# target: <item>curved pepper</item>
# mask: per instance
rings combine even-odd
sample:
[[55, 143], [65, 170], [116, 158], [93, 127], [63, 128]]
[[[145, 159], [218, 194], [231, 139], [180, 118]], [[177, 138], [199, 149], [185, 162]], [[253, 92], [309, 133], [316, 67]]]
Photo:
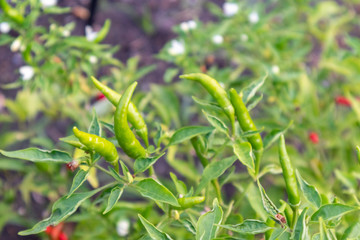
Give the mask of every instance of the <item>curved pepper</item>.
[[116, 165], [118, 160], [118, 154], [116, 148], [113, 143], [103, 138], [96, 135], [83, 132], [79, 130], [75, 127], [73, 127], [73, 131], [75, 136], [79, 139], [79, 141], [83, 144], [89, 149], [98, 153], [102, 156], [104, 157], [104, 159], [114, 165]]
[[178, 201], [179, 205], [180, 203], [181, 209], [183, 209], [190, 208], [198, 204], [202, 203], [205, 199], [205, 197], [203, 196], [197, 196], [193, 197], [187, 197], [179, 198]]
[[289, 201], [292, 206], [297, 206], [300, 202], [300, 194], [298, 189], [296, 177], [295, 172], [292, 165], [289, 157], [287, 153], [284, 136], [282, 135], [280, 136], [279, 147], [279, 156], [281, 167], [283, 172], [283, 176], [285, 181]]
[[[243, 131], [256, 131], [257, 129], [245, 105], [242, 100], [241, 96], [239, 96], [236, 90], [232, 88], [231, 90], [230, 88], [230, 98], [231, 102], [234, 107], [236, 116]], [[254, 151], [253, 151], [256, 159], [255, 162], [255, 171], [256, 175], [259, 171], [260, 161], [263, 151], [263, 144], [262, 139], [259, 133], [256, 134], [251, 136], [247, 138], [251, 145]]]
[[234, 131], [235, 121], [234, 109], [228, 97], [226, 92], [216, 80], [205, 74], [201, 73], [195, 73], [191, 74], [181, 75], [180, 78], [185, 79], [192, 80], [200, 83], [218, 103], [221, 106], [225, 113], [228, 117], [231, 123], [233, 131]]
[[19, 24], [22, 24], [24, 22], [24, 18], [17, 10], [13, 8], [8, 4], [6, 0], [0, 0], [0, 7], [4, 12], [5, 15]]
[[[137, 134], [144, 142], [147, 148], [149, 146], [147, 126], [142, 116], [135, 106], [131, 101], [128, 108], [128, 120], [132, 125], [134, 127], [135, 131]], [[121, 97], [121, 94], [119, 94], [110, 88], [100, 82], [95, 78], [91, 77], [93, 82], [97, 89], [101, 91], [110, 102], [116, 107], [118, 104]]]
[[131, 130], [127, 122], [128, 110], [130, 103], [131, 98], [134, 91], [137, 85], [137, 82], [135, 82], [127, 88], [122, 97], [121, 97], [116, 109], [114, 117], [114, 125], [115, 135], [117, 139], [119, 144], [127, 155], [135, 159], [141, 157], [146, 157], [146, 152]]

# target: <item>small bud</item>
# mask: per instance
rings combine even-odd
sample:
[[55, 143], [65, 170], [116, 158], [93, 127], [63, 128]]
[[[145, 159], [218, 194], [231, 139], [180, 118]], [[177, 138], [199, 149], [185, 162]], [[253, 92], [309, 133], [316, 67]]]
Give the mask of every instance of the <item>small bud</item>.
[[171, 217], [176, 220], [179, 220], [180, 219], [180, 215], [178, 211], [176, 210], [171, 210]]
[[75, 160], [72, 161], [66, 164], [67, 169], [71, 170], [72, 172], [79, 167], [79, 162]]
[[259, 21], [259, 16], [257, 12], [253, 12], [249, 14], [248, 19], [250, 23], [255, 24]]
[[212, 38], [212, 42], [215, 44], [219, 45], [223, 43], [223, 36], [219, 35], [214, 35]]
[[122, 219], [118, 221], [116, 225], [116, 230], [119, 236], [123, 237], [129, 234], [130, 224], [129, 220], [125, 219]]
[[10, 47], [10, 48], [12, 52], [16, 52], [20, 50], [22, 44], [21, 37], [18, 37], [18, 38], [14, 40]]
[[225, 16], [230, 17], [235, 15], [239, 11], [239, 7], [237, 3], [229, 2], [227, 2], [223, 4], [223, 11]]
[[9, 23], [7, 22], [4, 22], [0, 23], [0, 31], [1, 33], [5, 33], [5, 34], [10, 32], [11, 28]]
[[23, 80], [23, 81], [27, 81], [31, 79], [34, 75], [34, 71], [33, 67], [29, 66], [23, 66], [19, 68], [19, 73], [20, 73]]
[[280, 73], [280, 69], [279, 66], [275, 65], [273, 65], [271, 69], [272, 73], [276, 75], [278, 75]]

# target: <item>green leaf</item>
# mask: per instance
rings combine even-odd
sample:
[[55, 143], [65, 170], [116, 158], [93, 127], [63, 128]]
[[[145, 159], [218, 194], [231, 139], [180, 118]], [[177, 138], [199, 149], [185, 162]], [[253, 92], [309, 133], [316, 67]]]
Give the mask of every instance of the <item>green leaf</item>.
[[68, 198], [83, 184], [86, 180], [89, 174], [90, 170], [89, 168], [88, 171], [86, 171], [82, 169], [80, 169], [75, 176], [73, 180], [72, 185], [69, 191], [67, 198]]
[[171, 172], [170, 173], [171, 178], [175, 185], [176, 189], [179, 194], [186, 195], [187, 193], [187, 188], [184, 182], [180, 180], [178, 180], [176, 175]]
[[290, 238], [290, 233], [286, 231], [286, 228], [276, 228], [273, 232], [269, 240], [289, 240]]
[[145, 158], [139, 158], [135, 160], [134, 167], [134, 174], [142, 173], [143, 172], [153, 165], [157, 160], [165, 154], [166, 153], [163, 153], [157, 156]]
[[292, 239], [297, 240], [305, 240], [309, 239], [308, 230], [308, 228], [306, 224], [306, 213], [308, 209], [309, 208], [305, 208], [301, 213], [301, 214], [297, 220], [292, 236]]
[[268, 215], [263, 206], [262, 201], [261, 195], [258, 188], [257, 188], [253, 182], [251, 182], [244, 192], [245, 192], [247, 198], [252, 208], [261, 218], [261, 219], [265, 221], [268, 217]]
[[323, 218], [325, 221], [335, 219], [353, 211], [358, 210], [358, 208], [337, 203], [333, 203], [335, 204], [327, 204], [320, 207], [311, 217], [311, 221], [319, 221], [319, 218]]
[[196, 231], [195, 227], [190, 220], [187, 219], [183, 220], [179, 219], [179, 222], [183, 224], [183, 225], [186, 229], [186, 230], [194, 235], [196, 235]]
[[[109, 166], [108, 168], [109, 172], [113, 178], [117, 180], [118, 181], [124, 182], [122, 181], [124, 181], [119, 174], [114, 168]], [[126, 175], [123, 171], [123, 174], [126, 178]], [[119, 162], [122, 163], [122, 161]]]
[[163, 80], [164, 78], [164, 82], [168, 83], [172, 82], [173, 78], [179, 73], [179, 69], [175, 68], [169, 68], [165, 71], [164, 75]]
[[196, 240], [210, 240], [214, 238], [215, 238], [218, 228], [218, 226], [215, 226], [220, 224], [222, 220], [223, 212], [219, 204], [217, 199], [216, 198], [213, 202], [213, 209], [210, 211], [200, 216], [196, 226]]
[[92, 120], [88, 129], [88, 133], [96, 135], [101, 137], [101, 128], [100, 123], [97, 116], [95, 109], [93, 109], [93, 113]]
[[276, 214], [280, 213], [279, 209], [276, 206], [267, 195], [264, 189], [258, 180], [257, 182], [260, 192], [263, 205], [263, 206], [267, 213], [271, 215], [273, 218]]
[[263, 96], [263, 94], [259, 95], [252, 98], [254, 99], [250, 99], [253, 100], [248, 104], [246, 108], [247, 108], [249, 112], [254, 108], [256, 107], [258, 103], [262, 100]]
[[254, 96], [258, 90], [264, 83], [266, 78], [267, 78], [268, 74], [266, 72], [266, 74], [257, 80], [252, 82], [251, 84], [242, 90], [243, 94], [243, 100], [244, 104], [247, 104]]
[[285, 134], [289, 127], [293, 124], [293, 119], [288, 125], [288, 126], [281, 130], [282, 129], [277, 129], [273, 130], [265, 136], [263, 143], [264, 145], [264, 149], [266, 149], [270, 147], [273, 143], [277, 141], [282, 134]]
[[151, 178], [147, 178], [140, 181], [134, 185], [136, 189], [142, 196], [147, 197], [156, 201], [167, 203], [174, 206], [179, 207], [180, 207], [176, 198], [175, 197], [167, 188]]
[[138, 214], [138, 216], [140, 220], [145, 228], [147, 232], [151, 238], [151, 239], [158, 240], [172, 240], [172, 238], [167, 234], [163, 232], [158, 229], [151, 223], [142, 216], [143, 215]]
[[52, 213], [50, 217], [39, 222], [30, 229], [19, 232], [18, 234], [22, 236], [27, 235], [36, 234], [41, 232], [45, 230], [47, 226], [52, 225], [56, 225], [65, 220], [69, 216], [75, 212], [78, 208], [84, 201], [97, 193], [103, 189], [100, 188], [89, 192], [78, 193], [74, 193], [71, 197], [64, 196], [57, 200], [54, 204], [52, 208]]
[[214, 130], [214, 128], [213, 127], [201, 126], [187, 126], [189, 127], [184, 127], [176, 131], [172, 136], [170, 140], [169, 145], [174, 145], [190, 139], [198, 135], [205, 134], [210, 132]]
[[237, 157], [233, 156], [220, 160], [221, 161], [212, 162], [208, 165], [205, 168], [203, 172], [201, 180], [195, 192], [195, 195], [198, 195], [203, 188], [205, 188], [210, 181], [217, 178], [223, 174], [228, 168], [232, 166], [232, 164], [236, 161]]
[[201, 106], [203, 106], [203, 107], [211, 109], [217, 112], [221, 112], [223, 111], [222, 109], [217, 103], [203, 100], [198, 98], [194, 96], [192, 96], [192, 98], [195, 102]]
[[218, 131], [223, 133], [229, 136], [228, 134], [229, 130], [225, 123], [218, 118], [214, 116], [207, 113], [203, 110], [203, 112], [205, 115], [210, 124], [218, 130]]
[[241, 137], [247, 138], [255, 135], [262, 132], [264, 129], [265, 128], [261, 128], [261, 129], [253, 131], [247, 131], [241, 134]]
[[25, 162], [17, 160], [11, 159], [0, 158], [0, 170], [10, 170], [14, 171], [21, 172], [29, 171], [29, 166], [26, 165]]
[[235, 232], [246, 234], [253, 234], [263, 233], [273, 228], [268, 226], [267, 226], [265, 222], [257, 220], [249, 219], [246, 220], [240, 224], [234, 225], [218, 225], [221, 227], [232, 231]]
[[360, 146], [356, 146], [357, 155], [358, 161], [359, 165], [360, 163]]
[[318, 208], [321, 206], [321, 198], [319, 193], [315, 187], [311, 185], [310, 185], [301, 177], [300, 173], [296, 170], [296, 174], [299, 182], [300, 187], [306, 199], [312, 204]]
[[123, 192], [124, 186], [122, 185], [120, 186], [116, 186], [112, 189], [109, 197], [108, 200], [107, 206], [103, 213], [104, 214], [108, 213], [115, 205], [120, 198]]
[[51, 151], [34, 148], [29, 148], [25, 149], [16, 151], [8, 151], [0, 150], [0, 153], [7, 157], [14, 158], [31, 161], [34, 162], [50, 162], [67, 163], [72, 161], [72, 159], [68, 153], [58, 150], [51, 150]]
[[341, 240], [354, 239], [359, 239], [360, 235], [360, 222], [356, 222], [346, 229], [344, 233], [341, 238]]
[[253, 172], [255, 171], [255, 167], [254, 160], [252, 154], [252, 148], [250, 143], [248, 142], [244, 142], [240, 143], [237, 141], [233, 143], [233, 149], [234, 153], [237, 157], [241, 163], [247, 167]]
[[111, 133], [115, 134], [114, 125], [109, 123], [107, 123], [103, 121], [101, 121], [101, 124], [107, 128]]

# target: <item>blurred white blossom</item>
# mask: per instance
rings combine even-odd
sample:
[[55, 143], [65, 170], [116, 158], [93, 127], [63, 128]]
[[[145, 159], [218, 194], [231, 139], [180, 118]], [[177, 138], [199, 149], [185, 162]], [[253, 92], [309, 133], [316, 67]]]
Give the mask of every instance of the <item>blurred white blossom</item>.
[[276, 75], [278, 75], [280, 73], [280, 69], [279, 66], [275, 65], [273, 65], [271, 69], [272, 73]]
[[197, 23], [193, 20], [189, 20], [191, 21], [182, 22], [180, 25], [181, 30], [185, 32], [188, 32], [190, 30], [196, 29], [197, 25]]
[[11, 28], [9, 23], [7, 22], [1, 22], [0, 25], [0, 32], [5, 33], [6, 33], [10, 32]]
[[40, 0], [41, 3], [43, 8], [51, 7], [56, 5], [57, 4], [57, 0]]
[[67, 29], [65, 29], [65, 31], [64, 29], [62, 33], [63, 37], [69, 37], [71, 35], [71, 31]]
[[248, 17], [248, 19], [250, 23], [255, 24], [259, 21], [259, 16], [257, 12], [251, 12]]
[[12, 52], [16, 52], [20, 50], [22, 43], [21, 39], [19, 36], [18, 38], [14, 40], [10, 47], [10, 48]]
[[225, 2], [223, 5], [223, 11], [225, 16], [230, 17], [234, 15], [239, 11], [239, 7], [237, 3], [229, 2]]
[[218, 45], [223, 43], [223, 36], [218, 34], [216, 35], [215, 35], [212, 37], [212, 41], [213, 43]]
[[30, 80], [34, 75], [34, 71], [33, 67], [26, 65], [27, 66], [23, 66], [19, 68], [19, 72], [23, 80], [26, 81]]
[[85, 34], [88, 41], [92, 41], [96, 39], [94, 38], [96, 38], [98, 33], [95, 30], [94, 32], [92, 27], [88, 25], [88, 26], [85, 27]]
[[248, 41], [248, 35], [246, 34], [241, 34], [240, 39], [241, 37], [241, 41], [246, 42]]
[[98, 62], [98, 58], [96, 56], [92, 55], [90, 56], [89, 57], [89, 62], [93, 64], [96, 64]]
[[185, 48], [184, 43], [178, 40], [172, 40], [170, 43], [170, 49], [169, 47], [168, 52], [169, 54], [174, 56], [183, 54], [185, 52]]
[[122, 237], [127, 235], [129, 234], [130, 224], [129, 220], [126, 219], [122, 219], [118, 221], [116, 225], [116, 228], [118, 235]]

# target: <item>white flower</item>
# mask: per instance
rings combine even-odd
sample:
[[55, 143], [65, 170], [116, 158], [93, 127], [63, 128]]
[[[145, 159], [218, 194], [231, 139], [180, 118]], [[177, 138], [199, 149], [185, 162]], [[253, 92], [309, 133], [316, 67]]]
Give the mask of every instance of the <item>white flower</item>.
[[6, 33], [10, 32], [11, 28], [9, 23], [7, 22], [3, 22], [1, 23], [0, 24], [0, 32], [5, 33]]
[[172, 40], [170, 44], [170, 49], [169, 47], [168, 52], [169, 54], [174, 56], [183, 54], [185, 52], [185, 48], [184, 43], [178, 40]]
[[276, 75], [278, 75], [280, 73], [280, 69], [279, 66], [275, 65], [273, 65], [271, 69], [272, 73]]
[[225, 2], [223, 5], [223, 11], [225, 16], [230, 17], [234, 15], [239, 11], [239, 7], [237, 3], [229, 2]]
[[250, 23], [255, 24], [259, 21], [259, 16], [257, 12], [253, 12], [249, 14], [248, 19]]
[[19, 51], [22, 45], [21, 37], [18, 37], [18, 38], [14, 40], [10, 47], [10, 48], [12, 52], [16, 52]]
[[57, 4], [57, 0], [40, 0], [41, 3], [43, 8], [51, 7], [56, 5]]
[[190, 30], [196, 29], [197, 25], [197, 23], [193, 20], [189, 20], [191, 21], [184, 22], [183, 21], [180, 25], [181, 30], [185, 32], [188, 32]]
[[62, 33], [63, 37], [69, 37], [71, 34], [70, 30], [66, 29], [65, 30], [64, 29]]
[[34, 71], [33, 67], [29, 66], [25, 65], [27, 66], [23, 66], [19, 68], [19, 73], [20, 73], [23, 80], [26, 81], [30, 80], [33, 76], [34, 75]]
[[94, 41], [97, 36], [97, 32], [93, 31], [92, 27], [88, 25], [88, 26], [85, 27], [85, 34], [88, 41]]
[[89, 62], [93, 64], [96, 64], [98, 62], [98, 58], [96, 56], [92, 55], [90, 56], [89, 57]]
[[188, 26], [190, 30], [195, 29], [196, 29], [197, 25], [197, 23], [193, 20], [191, 20], [187, 22]]
[[129, 234], [130, 224], [129, 220], [126, 219], [122, 219], [118, 221], [116, 225], [116, 228], [118, 235], [122, 237], [127, 235]]
[[241, 41], [246, 42], [248, 41], [248, 35], [246, 34], [241, 34], [240, 39], [241, 37]]
[[223, 43], [223, 36], [218, 34], [216, 36], [215, 34], [212, 38], [212, 42], [215, 44], [219, 45]]

